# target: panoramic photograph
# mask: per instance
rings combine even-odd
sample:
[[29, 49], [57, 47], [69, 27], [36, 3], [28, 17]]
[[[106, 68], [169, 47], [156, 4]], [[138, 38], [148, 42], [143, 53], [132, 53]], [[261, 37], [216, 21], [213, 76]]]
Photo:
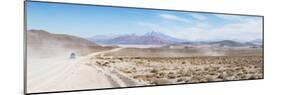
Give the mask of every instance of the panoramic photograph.
[[228, 81], [245, 80], [263, 79], [263, 17], [259, 16], [225, 14], [163, 10], [133, 8], [129, 8], [87, 5], [67, 4], [36, 2], [26, 2], [26, 32], [26, 89], [27, 93], [53, 92], [60, 91], [83, 90], [89, 90], [126, 87], [151, 86], [178, 84], [183, 84]]

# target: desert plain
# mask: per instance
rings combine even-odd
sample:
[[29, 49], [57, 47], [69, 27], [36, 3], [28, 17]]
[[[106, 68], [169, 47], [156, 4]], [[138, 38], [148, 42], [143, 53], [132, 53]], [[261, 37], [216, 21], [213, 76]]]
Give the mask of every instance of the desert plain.
[[[98, 44], [75, 36], [49, 33], [42, 30], [31, 30], [27, 32], [27, 60], [26, 64], [27, 76], [27, 89], [28, 93], [76, 90], [98, 89], [139, 86], [146, 86], [189, 83], [212, 82], [238, 80], [259, 79], [263, 78], [263, 48], [256, 46], [241, 46], [221, 45], [221, 43], [236, 44], [230, 41], [223, 41], [220, 43], [211, 44], [173, 45], [156, 45], [152, 46], [144, 45], [120, 45], [116, 44], [112, 45], [108, 44]], [[70, 53], [75, 53], [75, 58], [69, 58]]]

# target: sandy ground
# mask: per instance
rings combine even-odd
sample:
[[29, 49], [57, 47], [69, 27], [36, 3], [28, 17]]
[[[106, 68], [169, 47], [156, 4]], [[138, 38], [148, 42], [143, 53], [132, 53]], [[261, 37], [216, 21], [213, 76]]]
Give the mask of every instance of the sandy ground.
[[[217, 81], [231, 80], [254, 79], [259, 79], [263, 77], [262, 64], [262, 56], [258, 50], [227, 51], [226, 56], [204, 56], [206, 54], [192, 50], [164, 49], [140, 49], [123, 47], [121, 48], [116, 48], [108, 50], [95, 52], [85, 56], [79, 56], [75, 59], [70, 59], [66, 56], [70, 52], [58, 51], [59, 55], [49, 55], [44, 52], [39, 54], [44, 56], [39, 57], [28, 57], [27, 78], [27, 91], [30, 93], [40, 92], [63, 91], [73, 90], [92, 89], [112, 88], [119, 87], [130, 87], [134, 86], [155, 85], [186, 83], [206, 82]], [[237, 55], [228, 56], [228, 51], [231, 55], [234, 52], [238, 52]], [[202, 56], [195, 56], [192, 54], [201, 54]], [[34, 56], [36, 54], [29, 51]], [[240, 56], [237, 56], [239, 52]]]
[[118, 48], [114, 49], [100, 52], [96, 52], [88, 55], [87, 56], [79, 57], [75, 59], [71, 59], [64, 57], [59, 57], [46, 59], [42, 59], [34, 60], [30, 61], [32, 62], [28, 62], [28, 66], [27, 68], [28, 72], [27, 77], [27, 89], [28, 93], [44, 92], [55, 91], [77, 90], [86, 89], [95, 89], [106, 88], [130, 86], [137, 84], [132, 81], [127, 79], [123, 76], [120, 74], [116, 74], [116, 72], [114, 72], [106, 71], [93, 64], [90, 65], [86, 63], [88, 63], [91, 58], [91, 60], [95, 59], [96, 54], [97, 55], [103, 55], [104, 53], [108, 53], [118, 51], [122, 49], [123, 48]]

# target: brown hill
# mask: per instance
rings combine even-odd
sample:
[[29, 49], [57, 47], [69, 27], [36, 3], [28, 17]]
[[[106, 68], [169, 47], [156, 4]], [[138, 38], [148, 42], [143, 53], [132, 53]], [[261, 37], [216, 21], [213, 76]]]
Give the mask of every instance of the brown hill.
[[35, 56], [33, 55], [46, 56], [62, 55], [68, 54], [72, 52], [76, 53], [80, 55], [85, 55], [94, 52], [106, 49], [108, 48], [102, 47], [93, 42], [86, 40], [86, 39], [70, 35], [64, 34], [56, 34], [50, 33], [46, 31], [42, 30], [38, 30], [32, 29], [33, 30], [28, 30], [27, 33], [26, 38], [27, 36], [27, 50], [29, 54]]
[[75, 46], [79, 47], [86, 46], [100, 46], [95, 43], [82, 38], [70, 35], [62, 34], [56, 34], [48, 33], [47, 31], [41, 30], [28, 30], [27, 35], [27, 43], [30, 45], [37, 45], [60, 46], [67, 46], [71, 47]]

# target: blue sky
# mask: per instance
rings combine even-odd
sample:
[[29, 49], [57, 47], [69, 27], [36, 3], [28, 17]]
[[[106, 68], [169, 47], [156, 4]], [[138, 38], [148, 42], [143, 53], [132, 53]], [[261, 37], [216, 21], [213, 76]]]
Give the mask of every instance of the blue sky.
[[188, 40], [200, 41], [205, 40], [231, 40], [248, 41], [258, 39], [262, 39], [262, 17], [228, 15], [218, 14], [197, 13], [189, 12], [168, 11], [158, 10], [152, 10], [121, 8], [94, 6], [73, 5], [65, 4], [45, 3], [39, 2], [28, 2], [27, 7], [27, 29], [42, 29], [52, 33], [61, 34], [68, 34], [82, 37], [87, 38], [96, 35], [113, 35], [132, 34], [141, 35], [153, 31], [159, 32], [178, 38]]

